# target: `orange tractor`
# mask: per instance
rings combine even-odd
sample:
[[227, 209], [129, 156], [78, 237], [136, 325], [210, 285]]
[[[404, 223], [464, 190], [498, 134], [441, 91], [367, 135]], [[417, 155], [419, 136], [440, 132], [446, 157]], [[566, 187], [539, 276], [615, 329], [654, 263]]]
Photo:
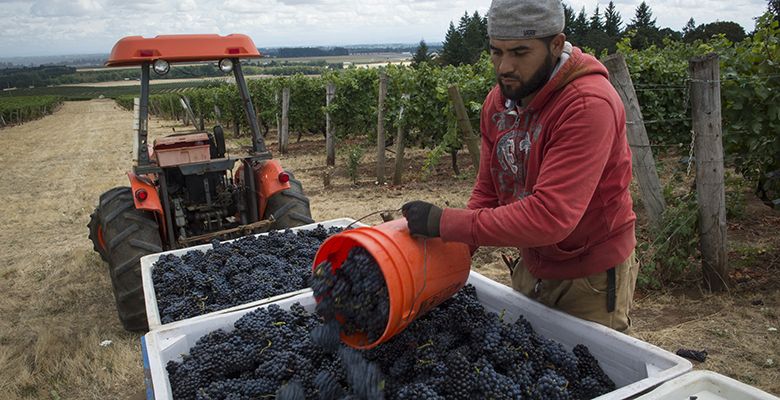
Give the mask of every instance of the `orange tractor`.
[[[259, 58], [260, 54], [248, 35], [171, 35], [148, 38], [138, 36], [122, 38], [114, 47], [107, 63], [108, 67], [141, 66], [141, 93], [136, 105], [134, 159], [132, 171], [127, 173], [130, 185], [111, 189], [102, 194], [88, 225], [90, 238], [95, 249], [108, 264], [119, 317], [126, 330], [143, 331], [148, 330], [141, 277], [140, 258], [149, 254], [265, 231], [302, 225], [312, 222], [309, 203], [300, 183], [274, 159], [265, 145], [239, 59]], [[161, 75], [166, 74], [173, 63], [215, 61], [223, 73], [233, 73], [252, 138], [252, 148], [248, 155], [236, 157], [228, 156], [222, 127], [218, 125], [211, 132], [195, 129], [188, 132], [179, 132], [156, 139], [152, 145], [148, 144], [148, 110], [151, 72]]]

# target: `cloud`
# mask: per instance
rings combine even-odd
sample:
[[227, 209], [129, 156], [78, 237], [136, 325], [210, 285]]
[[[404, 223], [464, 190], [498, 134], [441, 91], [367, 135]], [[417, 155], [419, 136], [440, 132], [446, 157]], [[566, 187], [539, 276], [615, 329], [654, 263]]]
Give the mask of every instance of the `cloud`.
[[30, 9], [33, 16], [44, 17], [79, 16], [94, 14], [102, 12], [103, 8], [99, 1], [93, 0], [79, 0], [75, 1], [59, 0], [37, 0]]
[[[113, 14], [111, 18], [120, 19], [128, 17], [127, 14], [122, 13], [122, 11], [129, 11], [141, 13], [148, 18], [156, 18], [157, 15], [172, 11], [176, 9], [177, 5], [181, 1], [161, 0], [107, 0], [106, 9]], [[184, 0], [187, 2], [194, 2], [191, 0]]]
[[197, 3], [193, 0], [181, 0], [177, 5], [177, 10], [180, 11], [184, 12], [189, 11], [193, 11], [197, 9]]
[[277, 11], [278, 5], [277, 1], [271, 0], [250, 1], [240, 0], [228, 0], [224, 2], [224, 7], [220, 10], [222, 13], [233, 14], [273, 14]]
[[287, 5], [310, 5], [318, 4], [322, 3], [318, 0], [279, 0], [280, 3]]

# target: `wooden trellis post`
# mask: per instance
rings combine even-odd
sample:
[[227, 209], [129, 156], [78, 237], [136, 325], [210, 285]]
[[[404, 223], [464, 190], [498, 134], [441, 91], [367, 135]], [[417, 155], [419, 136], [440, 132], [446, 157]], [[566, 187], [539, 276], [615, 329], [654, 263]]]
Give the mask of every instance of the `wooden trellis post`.
[[661, 186], [638, 100], [623, 54], [616, 53], [606, 57], [603, 61], [609, 72], [609, 79], [620, 96], [625, 108], [628, 140], [632, 151], [632, 161], [633, 171], [638, 180], [642, 200], [650, 219], [657, 227], [661, 222], [661, 217], [666, 206]]
[[289, 111], [290, 89], [288, 88], [284, 88], [282, 94], [282, 108], [281, 127], [279, 148], [281, 153], [286, 155], [288, 146], [289, 138], [289, 119], [288, 115]]
[[[393, 179], [393, 185], [401, 185], [404, 166], [405, 137], [407, 128], [404, 119], [404, 106], [402, 102], [398, 115], [398, 127], [396, 139], [396, 154], [395, 167]], [[409, 94], [403, 94], [402, 99], [409, 99]]]
[[396, 154], [395, 167], [393, 179], [393, 185], [400, 185], [402, 182], [402, 178], [404, 167], [404, 159], [403, 155], [405, 150], [405, 144], [404, 144], [406, 132], [406, 128], [403, 124], [398, 126], [396, 138]]
[[377, 167], [376, 171], [377, 177], [377, 183], [382, 186], [385, 182], [385, 140], [384, 117], [384, 105], [387, 92], [387, 77], [386, 72], [382, 71], [379, 78], [379, 93], [377, 115]]
[[279, 112], [279, 92], [277, 91], [274, 98], [274, 102], [276, 109], [275, 115], [276, 123], [276, 127], [277, 139], [278, 143], [281, 143], [281, 122]]
[[729, 284], [727, 256], [726, 219], [724, 177], [724, 164], [721, 122], [721, 103], [719, 61], [717, 54], [711, 53], [705, 56], [692, 58], [689, 63], [691, 82], [691, 100], [693, 127], [695, 134], [694, 146], [696, 171], [696, 186], [699, 211], [700, 245], [702, 256], [702, 266], [705, 285], [712, 291], [727, 290]]
[[473, 134], [472, 128], [468, 116], [467, 110], [458, 89], [457, 85], [453, 85], [448, 88], [449, 96], [453, 104], [457, 119], [458, 125], [461, 131], [465, 143], [471, 156], [473, 165], [476, 170], [479, 170], [480, 159], [479, 138]]
[[[335, 166], [335, 150], [334, 125], [330, 113], [326, 111], [326, 166]], [[335, 96], [336, 86], [332, 83], [328, 83], [326, 89], [326, 106], [330, 106]]]

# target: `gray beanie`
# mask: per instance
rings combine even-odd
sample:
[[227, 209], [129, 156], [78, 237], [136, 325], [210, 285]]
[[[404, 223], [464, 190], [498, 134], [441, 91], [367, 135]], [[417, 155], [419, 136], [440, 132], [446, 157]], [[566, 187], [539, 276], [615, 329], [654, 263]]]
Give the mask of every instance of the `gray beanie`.
[[561, 0], [493, 0], [488, 13], [488, 34], [490, 38], [507, 40], [541, 38], [551, 36], [563, 32], [565, 21], [564, 12]]

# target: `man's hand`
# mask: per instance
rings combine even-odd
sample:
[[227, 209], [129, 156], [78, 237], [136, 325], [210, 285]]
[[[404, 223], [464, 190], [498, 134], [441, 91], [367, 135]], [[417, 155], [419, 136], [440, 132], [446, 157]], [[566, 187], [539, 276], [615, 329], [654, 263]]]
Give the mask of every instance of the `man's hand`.
[[429, 237], [438, 237], [440, 234], [440, 221], [443, 210], [433, 204], [421, 201], [413, 201], [402, 205], [402, 214], [407, 219], [409, 231], [413, 235], [419, 235]]

